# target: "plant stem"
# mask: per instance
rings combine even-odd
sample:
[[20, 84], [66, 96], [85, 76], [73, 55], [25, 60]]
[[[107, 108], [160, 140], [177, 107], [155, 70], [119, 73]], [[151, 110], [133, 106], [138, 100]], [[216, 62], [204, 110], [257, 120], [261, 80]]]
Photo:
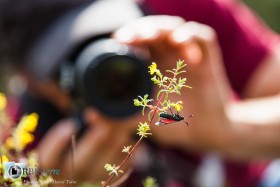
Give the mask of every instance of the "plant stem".
[[[125, 158], [119, 166], [118, 170], [120, 170], [131, 156], [137, 146], [139, 145], [143, 138], [141, 137], [132, 148], [130, 152], [129, 152]], [[103, 187], [106, 187], [116, 175], [114, 174], [112, 175], [108, 178], [108, 179], [103, 185]]]
[[[131, 156], [134, 151], [138, 145], [139, 145], [143, 138], [144, 137], [140, 137], [140, 138], [135, 144], [132, 148], [131, 150], [124, 159], [119, 166], [118, 170], [120, 170]], [[149, 121], [148, 125], [150, 126], [157, 111], [159, 107], [159, 105], [164, 97], [165, 97], [166, 93], [167, 92], [163, 92], [160, 97], [152, 114], [152, 116], [150, 120]], [[107, 187], [108, 185], [113, 179], [116, 175], [117, 174], [112, 174], [102, 185], [103, 187]], [[170, 86], [171, 86], [175, 79], [177, 75], [177, 70], [176, 70], [172, 79], [166, 89], [168, 90]]]
[[74, 133], [71, 138], [71, 162], [72, 176], [72, 180], [75, 180], [75, 172], [76, 174], [75, 167], [75, 161], [76, 145], [76, 136]]

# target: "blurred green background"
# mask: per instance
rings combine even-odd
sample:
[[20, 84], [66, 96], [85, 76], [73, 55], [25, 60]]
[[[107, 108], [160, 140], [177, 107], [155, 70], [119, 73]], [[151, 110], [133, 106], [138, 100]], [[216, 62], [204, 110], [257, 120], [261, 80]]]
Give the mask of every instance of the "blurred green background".
[[279, 33], [280, 33], [280, 0], [243, 0], [246, 4], [252, 8], [258, 15], [262, 17], [265, 22], [275, 31]]
[[[244, 2], [245, 3], [255, 11], [273, 30], [279, 33], [280, 33], [280, 0], [243, 0]], [[4, 76], [4, 71], [5, 71], [2, 65], [1, 60], [0, 62], [0, 91], [3, 91], [5, 87], [4, 80], [6, 79], [2, 76]], [[1, 53], [0, 56], [1, 58]]]

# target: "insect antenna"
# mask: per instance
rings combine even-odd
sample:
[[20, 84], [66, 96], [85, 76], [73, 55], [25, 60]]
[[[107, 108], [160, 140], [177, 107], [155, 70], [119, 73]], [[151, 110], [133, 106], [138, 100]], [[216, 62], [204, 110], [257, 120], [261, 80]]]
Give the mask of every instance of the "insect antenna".
[[185, 120], [191, 117], [193, 117], [192, 113], [190, 116], [189, 114], [189, 116], [184, 118], [184, 122], [185, 122], [188, 127], [189, 125], [189, 123]]

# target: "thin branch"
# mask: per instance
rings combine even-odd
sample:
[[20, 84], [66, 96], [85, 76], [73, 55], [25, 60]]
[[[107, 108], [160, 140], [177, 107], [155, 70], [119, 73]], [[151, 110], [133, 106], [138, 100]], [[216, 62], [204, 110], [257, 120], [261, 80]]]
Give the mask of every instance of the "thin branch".
[[71, 138], [71, 166], [72, 176], [72, 180], [75, 180], [75, 175], [76, 177], [75, 172], [76, 174], [75, 167], [75, 161], [76, 145], [76, 136], [74, 133]]
[[[130, 152], [129, 152], [125, 158], [119, 166], [118, 170], [122, 169], [122, 168], [127, 161], [131, 156], [137, 146], [139, 145], [143, 138], [141, 137], [132, 148]], [[102, 184], [104, 186], [102, 187], [107, 187], [107, 186], [113, 179], [113, 178], [117, 175], [113, 174], [108, 178], [108, 180]]]
[[[140, 138], [132, 148], [130, 152], [127, 155], [119, 166], [118, 170], [119, 170], [124, 166], [128, 159], [129, 159], [136, 148], [140, 143], [142, 141], [143, 137], [140, 137]], [[155, 109], [153, 109], [153, 111], [151, 119], [149, 121], [148, 125], [150, 126], [154, 118], [155, 114], [158, 110], [160, 104], [164, 97], [165, 97], [166, 93], [167, 92], [162, 92], [158, 101], [156, 105]], [[167, 91], [170, 88], [174, 82], [176, 82], [176, 78], [178, 71], [178, 69], [176, 69], [173, 75], [173, 77], [166, 88]], [[102, 185], [103, 187], [107, 187], [112, 180], [113, 180], [116, 175], [114, 174], [112, 174], [106, 181], [102, 183]], [[117, 184], [119, 182], [117, 181], [113, 184]]]
[[111, 183], [111, 187], [117, 187], [124, 183], [126, 181], [133, 171], [133, 169], [131, 168], [128, 170], [127, 170], [125, 174], [122, 175], [124, 176], [122, 176], [116, 181], [112, 184]]

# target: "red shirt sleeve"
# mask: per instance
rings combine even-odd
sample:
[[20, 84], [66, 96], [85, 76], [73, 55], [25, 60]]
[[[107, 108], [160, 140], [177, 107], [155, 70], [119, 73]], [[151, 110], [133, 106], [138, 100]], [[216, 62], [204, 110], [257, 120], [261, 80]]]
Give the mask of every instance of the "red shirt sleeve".
[[234, 91], [240, 95], [245, 87], [248, 80], [254, 71], [262, 61], [271, 51], [271, 47], [274, 46], [279, 37], [269, 29], [250, 11], [244, 6], [232, 0], [146, 0], [147, 11], [152, 14], [160, 14], [181, 16], [188, 21], [196, 21], [211, 26], [216, 31], [221, 48], [227, 74]]

